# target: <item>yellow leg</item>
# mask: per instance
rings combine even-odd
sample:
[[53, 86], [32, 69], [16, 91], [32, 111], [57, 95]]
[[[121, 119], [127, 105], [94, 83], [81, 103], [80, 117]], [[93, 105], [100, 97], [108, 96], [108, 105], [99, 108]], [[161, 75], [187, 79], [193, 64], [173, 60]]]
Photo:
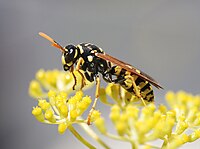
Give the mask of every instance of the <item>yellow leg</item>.
[[133, 86], [137, 97], [141, 99], [143, 104], [144, 104], [145, 107], [146, 105], [146, 104], [144, 100], [141, 96], [140, 92], [137, 86], [133, 77], [132, 76]]
[[76, 69], [81, 76], [82, 78], [81, 89], [86, 85], [85, 81], [85, 77], [84, 76], [80, 71], [80, 67], [84, 61], [83, 58], [79, 58], [78, 63], [77, 61]]
[[96, 86], [95, 99], [91, 109], [89, 112], [87, 119], [87, 124], [90, 125], [91, 123], [91, 116], [93, 112], [95, 109], [96, 104], [99, 97], [100, 89], [100, 79], [98, 75], [96, 78]]

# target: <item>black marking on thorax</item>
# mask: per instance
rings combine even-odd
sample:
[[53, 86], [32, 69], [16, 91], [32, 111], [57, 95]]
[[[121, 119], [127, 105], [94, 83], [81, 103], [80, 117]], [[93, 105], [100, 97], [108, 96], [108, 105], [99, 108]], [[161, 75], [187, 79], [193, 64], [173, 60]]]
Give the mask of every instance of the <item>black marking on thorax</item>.
[[79, 48], [81, 52], [80, 51], [81, 55], [81, 56], [84, 60], [84, 64], [83, 64], [82, 68], [84, 71], [89, 70], [87, 71], [92, 72], [96, 74], [99, 72], [102, 73], [106, 70], [108, 66], [106, 65], [108, 65], [106, 61], [96, 56], [95, 57], [95, 53], [104, 53], [103, 50], [95, 45], [88, 43], [82, 43], [78, 45], [77, 48]]

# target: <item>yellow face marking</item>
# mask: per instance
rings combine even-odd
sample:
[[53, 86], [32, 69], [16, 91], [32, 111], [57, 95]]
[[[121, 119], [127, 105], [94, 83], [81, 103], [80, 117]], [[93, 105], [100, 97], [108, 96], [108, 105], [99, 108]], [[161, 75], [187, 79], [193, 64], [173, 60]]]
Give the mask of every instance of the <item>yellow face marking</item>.
[[61, 58], [62, 62], [63, 65], [66, 64], [64, 55], [63, 54]]
[[84, 49], [83, 51], [82, 46], [79, 45], [77, 46], [80, 50], [80, 54], [84, 53]]
[[67, 66], [72, 66], [73, 64], [72, 60], [71, 62], [65, 64], [67, 64]]
[[74, 58], [76, 58], [78, 53], [77, 49], [75, 49], [75, 53]]
[[122, 69], [121, 67], [117, 66], [115, 68], [115, 74], [118, 75], [119, 75]]
[[87, 57], [88, 61], [91, 62], [93, 61], [93, 57], [90, 55], [88, 56]]

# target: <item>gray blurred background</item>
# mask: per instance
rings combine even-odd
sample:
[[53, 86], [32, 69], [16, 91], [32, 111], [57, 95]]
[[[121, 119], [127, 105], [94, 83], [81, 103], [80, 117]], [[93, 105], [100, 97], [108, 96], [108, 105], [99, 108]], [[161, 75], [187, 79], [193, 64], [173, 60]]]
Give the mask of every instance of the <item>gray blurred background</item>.
[[[124, 1], [120, 0], [112, 0], [108, 1], [104, 0], [72, 0], [0, 0], [0, 66], [1, 70], [0, 77], [1, 86], [0, 111], [1, 115], [0, 124], [0, 149], [41, 149], [86, 148], [68, 131], [63, 135], [57, 134], [57, 127], [38, 123], [31, 114], [32, 106], [36, 105], [36, 101], [28, 96], [28, 88], [30, 80], [34, 78], [36, 71], [41, 68], [48, 69], [62, 69], [59, 51], [50, 47], [47, 41], [38, 36], [39, 31], [45, 32], [64, 45], [71, 43], [77, 44], [81, 42], [91, 42], [103, 48], [107, 53], [127, 62], [139, 68], [154, 77], [164, 86], [165, 90], [160, 91], [156, 90], [157, 103], [163, 102], [164, 94], [169, 90], [177, 91], [181, 89], [196, 94], [200, 93], [200, 70], [199, 66], [200, 60], [200, 1], [196, 0], [128, 0]], [[129, 144], [113, 141], [104, 137], [104, 139], [112, 145], [112, 148], [130, 148]], [[97, 108], [103, 111], [104, 116], [109, 108], [99, 102]], [[92, 144], [100, 148], [98, 144], [87, 136], [84, 132], [80, 131]], [[200, 143], [196, 142], [185, 146], [186, 147], [199, 148]], [[93, 95], [94, 88], [88, 94]], [[108, 124], [108, 128], [113, 126]]]

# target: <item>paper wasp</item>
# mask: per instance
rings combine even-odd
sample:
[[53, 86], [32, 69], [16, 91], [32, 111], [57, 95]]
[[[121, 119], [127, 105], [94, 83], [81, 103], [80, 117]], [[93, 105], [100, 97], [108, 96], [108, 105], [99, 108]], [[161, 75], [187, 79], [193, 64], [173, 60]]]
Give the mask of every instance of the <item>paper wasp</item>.
[[[65, 47], [63, 47], [49, 36], [41, 32], [40, 31], [39, 35], [50, 41], [54, 47], [59, 48], [62, 53], [62, 61], [63, 67], [65, 71], [71, 71], [74, 76], [75, 82], [73, 88], [74, 90], [76, 83], [76, 78], [74, 74], [73, 74], [74, 66], [76, 66], [76, 70], [81, 74], [82, 78], [82, 83], [81, 87], [84, 87], [85, 83], [85, 79], [91, 82], [96, 81], [96, 88], [95, 99], [92, 108], [89, 113], [87, 123], [90, 124], [90, 118], [92, 113], [94, 109], [99, 96], [100, 84], [100, 79], [99, 74], [101, 74], [104, 80], [109, 83], [115, 83], [120, 85], [126, 90], [141, 99], [144, 104], [145, 104], [144, 100], [148, 102], [153, 102], [154, 98], [153, 90], [150, 84], [154, 85], [158, 89], [162, 88], [153, 78], [141, 71], [135, 68], [129, 64], [123, 62], [107, 54], [100, 48], [92, 44], [88, 43], [83, 43], [76, 45], [78, 46], [72, 45], [68, 45]], [[78, 70], [83, 70], [84, 74], [83, 74]]]

